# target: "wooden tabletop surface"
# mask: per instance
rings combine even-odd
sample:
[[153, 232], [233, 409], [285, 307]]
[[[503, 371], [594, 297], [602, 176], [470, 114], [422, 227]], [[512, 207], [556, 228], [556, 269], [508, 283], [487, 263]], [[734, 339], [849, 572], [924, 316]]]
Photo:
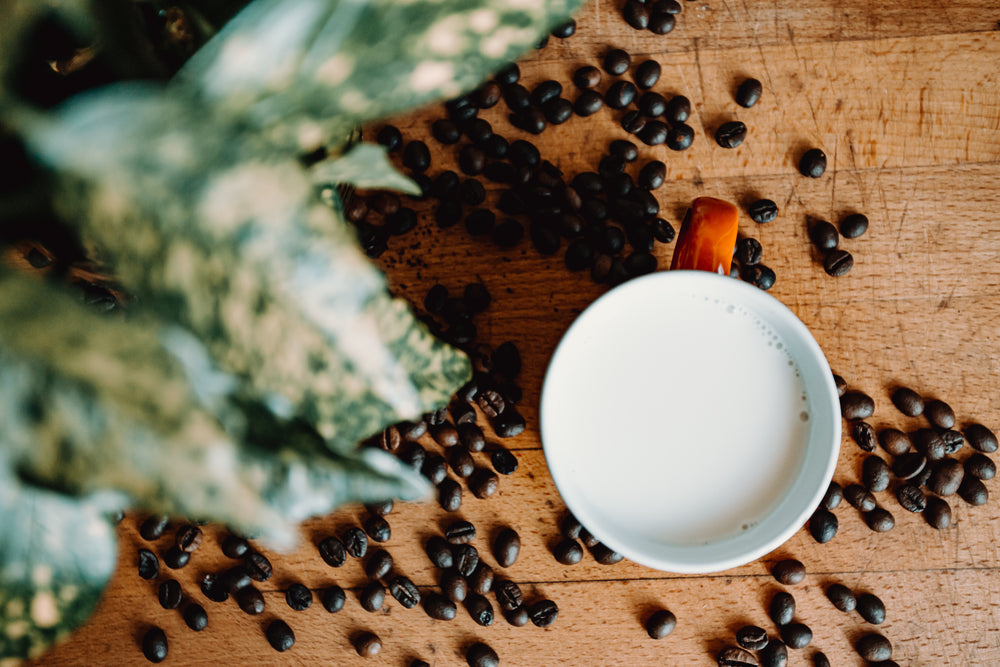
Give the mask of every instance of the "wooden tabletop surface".
[[[616, 46], [663, 63], [656, 92], [687, 95], [693, 102], [694, 146], [682, 153], [640, 145], [640, 163], [657, 157], [668, 165], [667, 182], [656, 192], [664, 217], [677, 225], [692, 197], [707, 194], [743, 204], [762, 196], [777, 201], [781, 213], [771, 224], [757, 225], [744, 215], [740, 233], [757, 238], [778, 279], [770, 292], [807, 323], [835, 371], [877, 402], [871, 424], [913, 430], [926, 422], [901, 415], [889, 401], [890, 389], [901, 384], [951, 404], [961, 425], [974, 420], [1000, 431], [1000, 134], [1000, 9], [988, 1], [749, 0], [685, 1], [674, 32], [664, 37], [632, 30], [621, 19], [620, 2], [598, 0], [581, 12], [576, 35], [528, 55], [520, 65], [525, 86], [556, 77], [573, 99], [572, 72]], [[551, 628], [512, 627], [500, 616], [491, 627], [479, 627], [462, 608], [453, 622], [434, 621], [420, 608], [406, 610], [390, 597], [381, 613], [362, 611], [357, 595], [366, 580], [361, 561], [330, 569], [314, 547], [320, 538], [361, 522], [365, 512], [353, 506], [304, 524], [301, 548], [289, 554], [269, 553], [276, 574], [261, 586], [267, 605], [263, 616], [249, 617], [232, 602], [208, 603], [195, 584], [200, 574], [231, 566], [218, 547], [221, 532], [211, 527], [189, 566], [174, 573], [188, 597], [206, 605], [210, 627], [199, 634], [186, 628], [179, 612], [162, 610], [156, 599], [156, 583], [137, 577], [137, 516], [121, 522], [120, 566], [94, 618], [72, 638], [37, 661], [38, 665], [141, 664], [140, 637], [151, 624], [164, 628], [170, 641], [169, 664], [380, 664], [404, 667], [417, 657], [435, 665], [464, 665], [464, 649], [477, 639], [493, 646], [504, 665], [710, 665], [738, 628], [752, 622], [776, 634], [766, 608], [775, 591], [788, 589], [797, 601], [796, 617], [814, 630], [810, 646], [791, 652], [790, 665], [808, 665], [819, 649], [836, 665], [863, 664], [853, 647], [857, 638], [876, 629], [890, 639], [899, 665], [1000, 665], [1000, 495], [994, 481], [986, 484], [995, 497], [975, 508], [952, 495], [953, 527], [940, 531], [900, 507], [889, 490], [876, 495], [897, 521], [889, 533], [874, 533], [846, 502], [835, 511], [841, 527], [832, 542], [820, 545], [803, 528], [774, 553], [742, 567], [712, 575], [678, 576], [630, 563], [599, 565], [588, 553], [577, 566], [560, 565], [551, 554], [566, 510], [547, 470], [537, 431], [539, 393], [548, 358], [574, 316], [608, 288], [565, 268], [561, 256], [541, 257], [526, 239], [509, 251], [468, 236], [462, 227], [437, 229], [429, 202], [416, 204], [420, 225], [379, 258], [396, 292], [417, 305], [436, 281], [455, 291], [478, 278], [492, 291], [493, 305], [475, 319], [482, 343], [516, 342], [522, 353], [525, 433], [503, 443], [515, 452], [521, 466], [485, 501], [467, 492], [460, 511], [448, 514], [434, 502], [398, 506], [388, 517], [393, 535], [385, 547], [424, 594], [436, 588], [439, 576], [422, 550], [425, 540], [461, 516], [478, 526], [475, 544], [490, 565], [489, 540], [502, 525], [517, 528], [524, 544], [517, 563], [496, 573], [517, 582], [528, 600], [551, 598], [560, 610]], [[611, 139], [628, 138], [616, 122], [621, 113], [605, 108], [589, 119], [575, 118], [531, 140], [568, 178], [596, 166]], [[807, 216], [836, 221], [851, 211], [865, 213], [872, 222], [866, 235], [842, 243], [856, 258], [852, 272], [838, 279], [826, 275], [806, 235]], [[823, 593], [832, 581], [881, 597], [888, 611], [878, 628], [834, 608]], [[430, 140], [429, 122], [443, 113], [440, 106], [394, 120], [406, 139], [426, 139], [432, 150], [431, 175], [455, 166], [455, 150]], [[331, 615], [317, 602], [304, 612], [291, 611], [282, 591], [296, 580], [315, 590], [337, 583], [349, 591], [345, 609]], [[863, 453], [846, 433], [834, 479], [844, 485], [859, 481]], [[297, 644], [284, 655], [271, 650], [261, 629], [280, 616], [294, 629]], [[718, 148], [711, 135], [721, 121], [744, 120], [750, 135], [735, 151]], [[658, 642], [648, 637], [642, 624], [653, 609], [668, 607], [678, 618], [676, 631]], [[784, 587], [770, 576], [771, 565], [789, 556], [803, 561], [809, 573], [801, 584]], [[825, 150], [830, 169], [818, 180], [797, 173], [797, 158], [810, 146]], [[737, 106], [732, 95], [738, 82], [751, 75], [763, 81], [763, 97], [751, 110]], [[385, 648], [374, 658], [360, 658], [351, 638], [364, 629], [379, 634]], [[509, 139], [529, 137], [510, 127], [503, 103], [481, 114]], [[674, 244], [656, 244], [661, 269], [668, 263]], [[161, 552], [173, 540], [170, 531], [153, 548]]]

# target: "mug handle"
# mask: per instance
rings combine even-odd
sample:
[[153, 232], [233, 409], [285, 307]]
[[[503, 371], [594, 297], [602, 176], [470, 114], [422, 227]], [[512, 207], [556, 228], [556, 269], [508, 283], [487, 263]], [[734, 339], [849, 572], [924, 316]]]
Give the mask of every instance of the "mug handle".
[[700, 197], [695, 199], [686, 214], [679, 233], [671, 262], [670, 269], [701, 270], [724, 275], [729, 274], [738, 231], [738, 208], [731, 203], [718, 199], [707, 197]]

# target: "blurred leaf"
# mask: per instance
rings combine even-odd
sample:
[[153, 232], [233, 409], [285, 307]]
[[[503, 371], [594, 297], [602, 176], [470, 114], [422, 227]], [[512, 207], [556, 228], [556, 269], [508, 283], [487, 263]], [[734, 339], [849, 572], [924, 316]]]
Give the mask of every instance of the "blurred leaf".
[[422, 192], [417, 184], [397, 171], [389, 161], [384, 146], [368, 143], [359, 143], [354, 146], [343, 156], [322, 161], [313, 166], [311, 172], [312, 180], [317, 183], [349, 184], [362, 189], [382, 188], [396, 190], [410, 194], [418, 195]]

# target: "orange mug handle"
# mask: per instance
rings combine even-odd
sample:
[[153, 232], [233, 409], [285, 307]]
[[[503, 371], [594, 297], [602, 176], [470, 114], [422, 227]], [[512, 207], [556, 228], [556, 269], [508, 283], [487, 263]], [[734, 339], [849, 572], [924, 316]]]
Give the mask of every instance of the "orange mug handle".
[[700, 197], [695, 199], [686, 214], [679, 233], [671, 262], [670, 269], [702, 270], [725, 275], [729, 275], [738, 229], [738, 210], [736, 206], [726, 201], [708, 197]]

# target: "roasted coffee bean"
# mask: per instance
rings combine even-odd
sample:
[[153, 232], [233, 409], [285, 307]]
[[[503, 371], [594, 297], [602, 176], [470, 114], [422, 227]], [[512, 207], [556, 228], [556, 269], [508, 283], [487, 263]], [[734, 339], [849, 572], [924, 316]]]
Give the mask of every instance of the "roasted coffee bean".
[[448, 478], [437, 485], [439, 505], [446, 511], [456, 511], [461, 507], [462, 501], [462, 488], [455, 480]]
[[155, 663], [159, 663], [166, 659], [168, 652], [168, 644], [166, 636], [163, 630], [157, 627], [152, 627], [143, 635], [142, 648], [143, 654], [148, 661]]
[[223, 602], [228, 599], [229, 594], [217, 575], [213, 573], [206, 573], [199, 581], [199, 587], [203, 594], [209, 599], [215, 602]]
[[470, 490], [477, 498], [484, 499], [493, 495], [497, 490], [499, 483], [498, 476], [491, 470], [484, 468], [478, 468], [469, 478], [468, 482]]
[[909, 451], [911, 444], [909, 436], [898, 429], [890, 428], [886, 428], [879, 432], [878, 436], [879, 442], [885, 451], [894, 456], [900, 456]]
[[421, 596], [419, 591], [410, 579], [404, 576], [400, 575], [391, 579], [389, 583], [389, 590], [391, 595], [405, 608], [410, 609], [414, 607], [419, 603]]
[[286, 589], [285, 594], [286, 602], [291, 609], [298, 611], [303, 611], [311, 606], [313, 599], [311, 590], [301, 583], [296, 582], [292, 584]]
[[924, 409], [924, 403], [920, 395], [911, 389], [904, 387], [895, 389], [890, 398], [899, 411], [908, 416], [915, 417], [923, 413]]
[[553, 125], [557, 125], [567, 122], [572, 115], [574, 111], [572, 103], [563, 98], [559, 97], [548, 101], [542, 107], [542, 112], [547, 122]]
[[576, 86], [581, 89], [588, 89], [596, 87], [601, 82], [601, 73], [598, 68], [591, 66], [583, 66], [576, 70], [573, 75], [573, 81]]
[[982, 480], [988, 480], [993, 479], [996, 473], [996, 466], [991, 458], [981, 453], [977, 452], [968, 457], [964, 463], [965, 472], [967, 477], [970, 476]]
[[861, 449], [866, 452], [874, 452], [877, 438], [874, 428], [866, 422], [862, 421], [857, 421], [852, 428], [852, 437]]
[[806, 647], [812, 640], [813, 634], [810, 628], [804, 624], [795, 622], [786, 625], [780, 628], [780, 634], [782, 642], [791, 649], [800, 649]]
[[685, 150], [691, 146], [694, 138], [694, 130], [689, 126], [683, 123], [678, 123], [673, 126], [668, 133], [665, 143], [671, 150], [680, 151]]
[[952, 514], [950, 505], [945, 500], [932, 496], [927, 498], [926, 508], [923, 513], [923, 517], [927, 523], [938, 530], [942, 530], [950, 527], [952, 520]]
[[343, 533], [342, 545], [348, 554], [356, 558], [362, 558], [366, 554], [368, 546], [368, 537], [362, 529], [356, 526], [352, 526]]
[[494, 611], [492, 605], [486, 597], [477, 593], [473, 593], [466, 598], [464, 604], [471, 618], [478, 624], [482, 626], [491, 626], [494, 620]]
[[422, 598], [425, 612], [432, 618], [438, 620], [454, 620], [457, 610], [455, 603], [443, 595], [436, 592], [431, 592]]
[[363, 221], [367, 217], [369, 209], [365, 200], [358, 196], [351, 196], [345, 204], [345, 217], [350, 221], [356, 223]]
[[881, 599], [874, 595], [869, 593], [864, 593], [857, 596], [857, 610], [864, 620], [872, 624], [878, 625], [884, 622], [886, 617], [886, 611], [885, 606]]
[[814, 667], [832, 667], [830, 662], [828, 658], [823, 652], [818, 652], [813, 655], [813, 663]]
[[457, 144], [461, 137], [461, 133], [458, 127], [449, 119], [437, 119], [432, 125], [431, 129], [433, 137], [440, 143], [447, 145]]
[[824, 269], [827, 274], [834, 277], [839, 277], [847, 274], [853, 267], [854, 260], [850, 252], [842, 249], [835, 249], [827, 252], [824, 258]]
[[877, 502], [873, 494], [864, 487], [858, 484], [852, 484], [844, 488], [844, 496], [848, 503], [857, 509], [863, 512], [869, 512], [877, 506]]
[[378, 580], [374, 580], [366, 584], [359, 596], [360, 603], [363, 609], [370, 612], [374, 612], [382, 609], [385, 599], [385, 588]]
[[802, 175], [813, 178], [819, 178], [824, 174], [827, 164], [827, 159], [825, 153], [819, 149], [814, 148], [806, 151], [800, 159], [799, 166], [799, 170]]
[[680, 14], [682, 10], [680, 3], [675, 0], [659, 0], [653, 4], [653, 11], [671, 14]]
[[868, 218], [864, 215], [859, 213], [849, 215], [842, 219], [839, 225], [841, 235], [845, 238], [851, 239], [859, 237], [867, 231], [869, 224]]
[[159, 572], [159, 561], [156, 555], [149, 549], [142, 548], [138, 550], [138, 572], [140, 577], [147, 580], [155, 579]]
[[511, 452], [501, 447], [497, 446], [491, 451], [491, 462], [494, 469], [497, 473], [505, 475], [513, 474], [518, 469], [518, 458]]
[[493, 556], [501, 567], [509, 567], [515, 563], [521, 552], [521, 536], [512, 528], [504, 528], [497, 535], [493, 542]]
[[649, 190], [654, 190], [658, 188], [663, 184], [666, 174], [666, 166], [662, 161], [654, 160], [645, 164], [640, 171], [637, 180], [639, 187]]
[[960, 432], [950, 429], [940, 431], [939, 436], [944, 443], [944, 450], [946, 455], [952, 455], [961, 450], [965, 443], [964, 437]]
[[474, 176], [482, 173], [486, 159], [485, 152], [480, 148], [474, 145], [468, 144], [460, 149], [458, 160], [460, 170], [465, 174], [470, 176]]
[[469, 586], [472, 591], [481, 595], [487, 595], [492, 589], [495, 576], [491, 567], [481, 560], [475, 570], [467, 579]]
[[864, 514], [864, 519], [869, 528], [876, 532], [889, 532], [895, 525], [894, 517], [889, 511], [881, 507], [876, 507]]
[[480, 109], [486, 109], [491, 108], [497, 104], [502, 97], [502, 91], [500, 85], [494, 81], [487, 81], [470, 94], [470, 99], [474, 105]]
[[598, 542], [590, 548], [591, 554], [597, 562], [603, 565], [612, 565], [622, 561], [624, 558], [623, 554], [615, 551], [603, 543]]
[[463, 95], [445, 101], [445, 106], [448, 117], [458, 124], [462, 124], [476, 117], [478, 110], [467, 96]]
[[[376, 514], [368, 516], [364, 521], [363, 526], [364, 530], [371, 539], [380, 543], [388, 541], [391, 536], [391, 529], [385, 518]], [[410, 443], [411, 445], [417, 443]]]
[[639, 99], [637, 103], [638, 110], [646, 116], [652, 118], [660, 116], [665, 112], [667, 101], [663, 96], [655, 92], [645, 92]]
[[613, 109], [623, 109], [632, 103], [636, 98], [637, 94], [637, 90], [634, 84], [628, 81], [620, 80], [610, 86], [605, 94], [604, 99], [605, 104]]
[[188, 627], [197, 632], [204, 630], [208, 624], [208, 618], [205, 609], [199, 604], [191, 602], [187, 605], [183, 611], [182, 615]]
[[161, 515], [155, 515], [147, 518], [141, 525], [139, 531], [142, 538], [148, 541], [154, 541], [160, 538], [164, 533], [169, 524], [168, 517]]
[[464, 520], [459, 520], [449, 525], [445, 530], [445, 537], [448, 543], [455, 545], [468, 543], [474, 540], [476, 536], [476, 530], [473, 524]]
[[528, 624], [529, 620], [529, 616], [527, 608], [523, 605], [513, 610], [503, 610], [503, 616], [509, 624], [515, 627], [522, 627]]
[[495, 417], [501, 413], [506, 409], [506, 404], [500, 393], [492, 389], [484, 389], [479, 391], [476, 397], [476, 403], [486, 416], [490, 418]]
[[676, 24], [676, 20], [674, 15], [670, 13], [653, 11], [651, 14], [648, 27], [649, 31], [659, 35], [663, 35], [667, 34], [673, 30]]
[[667, 107], [664, 113], [664, 118], [671, 124], [675, 126], [685, 123], [690, 116], [691, 108], [690, 100], [686, 96], [678, 95], [670, 99], [667, 104]]
[[613, 140], [609, 146], [609, 154], [621, 158], [624, 162], [629, 163], [636, 161], [638, 157], [638, 150], [634, 143], [626, 140]]
[[374, 194], [368, 199], [369, 205], [372, 209], [384, 215], [390, 215], [395, 213], [400, 209], [401, 201], [399, 197], [394, 193], [383, 191], [379, 191]]
[[378, 133], [376, 139], [377, 143], [381, 144], [390, 153], [394, 152], [402, 146], [402, 135], [399, 129], [391, 125], [386, 125]]
[[555, 546], [553, 553], [558, 562], [567, 565], [573, 565], [578, 563], [582, 560], [583, 550], [581, 546], [573, 539], [565, 538]]
[[623, 115], [620, 121], [622, 129], [631, 134], [637, 135], [644, 127], [647, 121], [639, 111], [634, 110], [628, 112]]
[[854, 611], [857, 605], [857, 601], [852, 591], [844, 585], [837, 583], [833, 583], [826, 590], [827, 597], [838, 610], [847, 613]]
[[381, 639], [374, 633], [367, 631], [363, 631], [352, 637], [352, 642], [358, 655], [362, 657], [371, 657], [377, 655], [381, 650], [383, 645]]
[[229, 535], [222, 541], [222, 550], [225, 555], [230, 558], [235, 559], [241, 558], [245, 556], [249, 549], [249, 544], [246, 539], [233, 535]]
[[449, 405], [449, 410], [456, 425], [456, 432], [461, 424], [474, 424], [478, 418], [477, 414], [471, 404], [460, 398], [455, 398]]
[[746, 267], [747, 274], [742, 276], [744, 280], [753, 284], [757, 287], [763, 290], [768, 290], [773, 286], [776, 279], [776, 275], [773, 270], [761, 263], [756, 265]]
[[453, 564], [453, 556], [450, 544], [442, 537], [436, 535], [429, 538], [426, 547], [426, 552], [432, 563], [437, 567], [443, 569], [450, 568]]
[[498, 602], [502, 610], [507, 611], [513, 611], [522, 605], [523, 599], [522, 593], [519, 586], [514, 582], [510, 580], [501, 580], [495, 584], [495, 594]]
[[239, 590], [235, 596], [237, 603], [241, 610], [250, 615], [258, 615], [264, 612], [265, 606], [265, 601], [260, 591], [253, 586], [248, 586]]
[[786, 667], [788, 663], [788, 651], [786, 645], [779, 639], [775, 638], [770, 641], [759, 654], [761, 667]]
[[253, 581], [264, 582], [271, 578], [273, 571], [270, 561], [262, 554], [258, 552], [249, 552], [245, 558], [243, 565], [248, 575]]
[[832, 480], [821, 502], [820, 506], [828, 510], [832, 510], [839, 506], [843, 498], [843, 490], [840, 484]]
[[676, 233], [672, 225], [667, 221], [661, 218], [657, 218], [653, 224], [653, 235], [656, 240], [662, 243], [669, 243], [673, 241], [676, 235]]
[[779, 591], [773, 596], [769, 605], [769, 616], [778, 626], [782, 626], [791, 622], [795, 613], [795, 601], [792, 595], [783, 591]]
[[[393, 500], [391, 498], [386, 500], [374, 503], [368, 503], [364, 504], [364, 508], [371, 514], [381, 516], [386, 516], [391, 513], [394, 506]], [[423, 425], [422, 436], [426, 431], [426, 425], [423, 421], [419, 423]], [[413, 438], [407, 435], [407, 439], [412, 440]]]
[[471, 452], [478, 452], [483, 450], [485, 446], [485, 438], [482, 430], [477, 424], [459, 424], [457, 427], [460, 443]]
[[721, 667], [758, 667], [758, 662], [757, 658], [747, 651], [738, 647], [730, 646], [723, 649], [717, 656], [717, 664]]
[[873, 399], [865, 393], [858, 391], [849, 391], [840, 398], [841, 411], [844, 418], [848, 420], [862, 420], [871, 417], [874, 412], [875, 405]]
[[[399, 460], [416, 470], [420, 469], [426, 457], [426, 451], [419, 443], [413, 442], [405, 442], [400, 448], [396, 455]], [[453, 332], [458, 325], [448, 331]], [[453, 338], [455, 333], [452, 333]]]
[[456, 571], [467, 577], [471, 575], [475, 570], [479, 563], [479, 555], [477, 549], [470, 544], [459, 544], [452, 547], [453, 560]]
[[555, 602], [547, 599], [543, 599], [528, 606], [528, 612], [531, 622], [538, 627], [548, 627], [554, 623], [558, 615], [558, 607]]
[[863, 460], [862, 473], [862, 479], [864, 484], [869, 491], [876, 492], [884, 491], [888, 487], [890, 479], [890, 469], [887, 463], [880, 457], [876, 455], [870, 455]]
[[536, 106], [540, 107], [550, 100], [558, 98], [562, 93], [563, 89], [562, 85], [557, 81], [553, 80], [546, 80], [538, 84], [532, 91], [530, 95], [531, 102]]
[[615, 76], [619, 76], [625, 73], [628, 69], [631, 63], [630, 55], [625, 51], [621, 49], [612, 49], [605, 54], [603, 61], [603, 68], [605, 72]]
[[929, 461], [936, 461], [942, 459], [945, 455], [945, 445], [944, 441], [934, 430], [926, 428], [916, 430], [912, 435], [912, 439], [914, 447], [917, 451], [925, 455]]
[[839, 523], [837, 517], [830, 511], [822, 508], [818, 508], [811, 517], [809, 523], [809, 528], [811, 536], [819, 543], [826, 543], [833, 539], [838, 529]]
[[795, 559], [786, 559], [775, 564], [772, 573], [776, 580], [785, 585], [794, 585], [799, 583], [804, 579], [806, 572], [805, 566], [799, 561]]
[[346, 551], [344, 543], [339, 539], [330, 535], [319, 542], [318, 549], [321, 557], [330, 567], [341, 567], [346, 561]]
[[771, 222], [776, 218], [778, 210], [775, 202], [769, 199], [761, 199], [754, 202], [748, 206], [748, 213], [752, 220], [759, 224], [765, 224]]
[[896, 497], [901, 506], [906, 510], [915, 513], [919, 513], [925, 510], [927, 501], [924, 492], [917, 486], [909, 483], [899, 486], [896, 490]]
[[372, 579], [380, 579], [388, 575], [392, 570], [394, 562], [390, 553], [383, 549], [378, 549], [370, 555], [365, 564], [365, 571], [368, 577]]
[[628, 25], [637, 30], [644, 30], [648, 28], [650, 15], [650, 10], [648, 5], [641, 0], [627, 0], [622, 10], [623, 17]]
[[424, 172], [430, 166], [430, 154], [427, 146], [423, 141], [415, 140], [407, 143], [403, 151], [402, 162], [404, 166], [416, 172]]
[[159, 602], [164, 609], [176, 609], [182, 600], [183, 596], [181, 585], [175, 579], [168, 579], [160, 584], [158, 591], [158, 598]]
[[862, 658], [871, 663], [885, 661], [891, 659], [892, 655], [892, 649], [891, 642], [879, 633], [873, 633], [864, 636], [859, 639], [855, 645], [858, 653]]
[[587, 89], [581, 92], [577, 97], [573, 104], [573, 110], [575, 114], [581, 117], [587, 117], [592, 115], [599, 111], [604, 105], [603, 97], [596, 91]]
[[965, 477], [958, 489], [959, 496], [968, 504], [974, 506], [979, 506], [985, 504], [988, 500], [989, 496], [987, 487], [977, 478], [970, 475]]
[[577, 518], [571, 513], [567, 513], [560, 521], [560, 531], [563, 536], [569, 539], [575, 539], [580, 538], [583, 527]]
[[934, 399], [926, 403], [923, 414], [933, 426], [939, 429], [951, 429], [955, 423], [955, 414], [951, 407], [943, 401]]
[[515, 63], [511, 62], [498, 72], [493, 78], [502, 86], [513, 85], [520, 79], [520, 73], [518, 65]]
[[767, 644], [769, 640], [765, 629], [750, 624], [739, 629], [736, 633], [736, 640], [740, 647], [749, 651], [758, 651], [764, 648]]
[[[655, 60], [650, 59], [642, 62], [635, 69], [633, 78], [636, 84], [640, 89], [647, 90], [651, 88], [657, 83], [660, 78], [662, 70], [660, 63]], [[647, 25], [648, 23], [648, 13], [647, 15]]]
[[337, 585], [333, 585], [323, 590], [320, 596], [321, 602], [325, 610], [330, 613], [335, 613], [343, 609], [346, 602], [346, 594], [343, 588]]
[[491, 124], [483, 118], [477, 118], [467, 123], [462, 127], [465, 134], [473, 143], [483, 149], [489, 140], [493, 135], [493, 130]]
[[497, 667], [500, 663], [497, 653], [489, 646], [480, 642], [478, 642], [471, 645], [466, 652], [466, 660], [469, 667]]
[[988, 428], [979, 423], [974, 423], [967, 426], [963, 431], [965, 437], [973, 448], [981, 452], [990, 453], [997, 451], [998, 447], [998, 440], [995, 434]]
[[646, 621], [645, 628], [649, 636], [653, 639], [662, 639], [668, 636], [675, 629], [677, 620], [674, 614], [666, 609], [661, 609], [654, 612]]
[[927, 464], [927, 460], [924, 455], [916, 452], [907, 452], [897, 457], [893, 463], [892, 468], [893, 474], [898, 478], [904, 480], [912, 480], [922, 473]]
[[175, 545], [162, 554], [163, 563], [168, 567], [172, 569], [180, 569], [186, 566], [190, 560], [191, 554], [190, 552], [183, 551]]
[[668, 128], [667, 124], [657, 120], [650, 120], [645, 123], [642, 129], [637, 132], [636, 136], [645, 144], [649, 146], [656, 146], [665, 143], [670, 132], [670, 128]]
[[826, 220], [817, 220], [811, 224], [808, 230], [809, 237], [812, 243], [821, 251], [828, 251], [837, 248], [839, 241], [839, 234], [834, 226]]
[[735, 99], [738, 104], [745, 108], [753, 107], [759, 100], [762, 94], [762, 84], [758, 79], [752, 78], [748, 78], [741, 83], [736, 92]]
[[735, 148], [742, 144], [747, 135], [747, 128], [745, 124], [739, 121], [729, 121], [719, 126], [715, 133], [715, 139], [718, 145], [723, 148]]
[[741, 265], [746, 266], [752, 266], [761, 262], [762, 258], [762, 247], [759, 241], [750, 237], [746, 237], [739, 240], [736, 247], [736, 256]]
[[462, 446], [455, 446], [448, 449], [448, 458], [449, 464], [456, 475], [462, 478], [467, 478], [475, 471], [475, 462], [467, 449]]
[[464, 601], [467, 596], [468, 590], [468, 584], [464, 576], [454, 568], [450, 568], [442, 575], [441, 586], [442, 592], [452, 601], [458, 603]]

